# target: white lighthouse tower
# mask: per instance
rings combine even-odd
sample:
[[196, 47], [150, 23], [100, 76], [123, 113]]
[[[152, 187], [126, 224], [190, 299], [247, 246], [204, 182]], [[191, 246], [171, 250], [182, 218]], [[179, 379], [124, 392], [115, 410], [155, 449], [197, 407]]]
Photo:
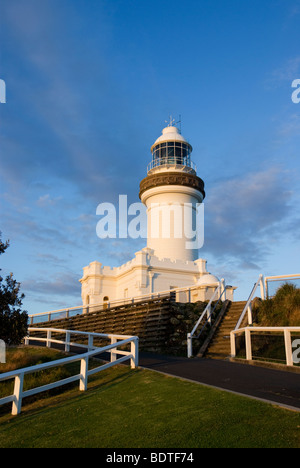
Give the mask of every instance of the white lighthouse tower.
[[[180, 302], [209, 300], [220, 282], [218, 278], [207, 271], [206, 260], [198, 257], [198, 249], [202, 242], [199, 243], [199, 230], [201, 239], [204, 226], [202, 212], [205, 195], [203, 180], [196, 175], [196, 167], [191, 160], [192, 147], [171, 120], [169, 125], [162, 130], [162, 134], [151, 147], [152, 160], [148, 166], [147, 175], [141, 182], [139, 195], [141, 200], [147, 207], [147, 246], [136, 253], [133, 259], [118, 267], [103, 266], [98, 260], [83, 268], [83, 277], [79, 280], [82, 285], [82, 300], [84, 305], [112, 304], [117, 305], [131, 299], [136, 300], [141, 297], [149, 297], [162, 292], [177, 289], [177, 298]], [[226, 298], [232, 300], [235, 287], [226, 287]], [[179, 287], [185, 290], [179, 292]]]
[[196, 168], [191, 159], [192, 146], [188, 143], [175, 126], [171, 124], [162, 130], [162, 134], [155, 142], [151, 148], [152, 160], [148, 167], [147, 177], [140, 183], [140, 199], [147, 206], [148, 224], [147, 247], [153, 250], [154, 254], [160, 258], [167, 258], [171, 260], [194, 261], [198, 259], [199, 237], [203, 231], [203, 211], [200, 206], [205, 196], [203, 180], [196, 176]]

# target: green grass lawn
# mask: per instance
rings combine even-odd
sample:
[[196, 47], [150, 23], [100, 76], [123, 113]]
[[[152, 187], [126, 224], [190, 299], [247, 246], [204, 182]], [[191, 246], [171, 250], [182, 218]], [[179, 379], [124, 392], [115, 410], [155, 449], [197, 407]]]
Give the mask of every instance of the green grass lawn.
[[0, 448], [36, 448], [54, 448], [58, 447], [75, 448], [171, 448], [272, 447], [300, 448], [300, 414], [242, 397], [163, 375], [144, 369], [131, 370], [125, 366], [118, 366], [102, 372], [90, 379], [87, 392], [79, 392], [77, 385], [58, 394], [26, 403], [26, 399], [20, 416], [9, 415], [10, 407], [3, 414], [3, 407], [0, 415]]

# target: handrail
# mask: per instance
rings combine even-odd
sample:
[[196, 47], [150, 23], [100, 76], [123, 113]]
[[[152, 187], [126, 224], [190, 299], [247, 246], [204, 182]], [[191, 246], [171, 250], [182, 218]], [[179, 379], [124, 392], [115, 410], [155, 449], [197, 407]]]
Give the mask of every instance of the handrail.
[[252, 326], [252, 310], [251, 303], [254, 295], [259, 285], [260, 285], [261, 294], [261, 298], [264, 300], [265, 297], [263, 280], [263, 276], [264, 275], [260, 274], [258, 281], [255, 283], [249, 297], [247, 302], [238, 321], [236, 325], [235, 330], [239, 328], [244, 318], [247, 311], [248, 311], [248, 324]]
[[[191, 332], [187, 334], [187, 354], [188, 358], [192, 357], [193, 353], [192, 348], [192, 339], [195, 339], [194, 335], [197, 329], [205, 316], [206, 315], [207, 315], [207, 319], [211, 318], [211, 305], [212, 303], [215, 299], [218, 293], [220, 294], [219, 301], [222, 296], [224, 293], [224, 300], [226, 300], [226, 291], [225, 282], [223, 278], [219, 283], [214, 292], [210, 300], [199, 318]], [[203, 330], [201, 330], [200, 335], [202, 331]]]
[[90, 304], [68, 307], [63, 309], [59, 309], [40, 313], [36, 314], [29, 314], [28, 317], [30, 320], [30, 324], [33, 325], [33, 320], [39, 317], [48, 316], [47, 322], [51, 320], [51, 315], [64, 313], [68, 316], [71, 311], [80, 310], [84, 310], [88, 312], [90, 309], [99, 308], [100, 310], [110, 308], [114, 306], [121, 306], [129, 304], [134, 304], [142, 302], [144, 300], [149, 300], [162, 299], [168, 297], [173, 293], [188, 292], [189, 294], [191, 290], [199, 289], [199, 285], [192, 285], [153, 293], [147, 293], [143, 295], [127, 298], [122, 298], [111, 301], [98, 303], [99, 304]]
[[[0, 375], [0, 382], [14, 378], [15, 379], [14, 390], [13, 394], [0, 399], [0, 405], [12, 402], [12, 414], [17, 416], [21, 411], [23, 397], [30, 396], [48, 390], [74, 382], [79, 380], [79, 391], [87, 391], [88, 377], [94, 374], [130, 359], [132, 369], [138, 366], [138, 337], [134, 336], [114, 335], [108, 335], [97, 333], [92, 333], [73, 330], [65, 330], [50, 328], [29, 328], [29, 333], [38, 330], [47, 332], [47, 338], [33, 337], [31, 339], [36, 341], [45, 341], [48, 347], [51, 347], [51, 343], [61, 343], [65, 344], [65, 349], [67, 352], [72, 344], [78, 346], [78, 343], [70, 343], [70, 337], [72, 333], [77, 334], [87, 335], [88, 339], [87, 352], [82, 354], [61, 359], [42, 364], [11, 371]], [[80, 361], [80, 373], [74, 376], [45, 385], [41, 387], [37, 387], [23, 392], [24, 375], [31, 373], [77, 361]], [[90, 370], [88, 368], [89, 358], [109, 351], [111, 355], [111, 361], [107, 363]], [[95, 347], [93, 344], [93, 337], [107, 338], [111, 339], [111, 344], [101, 347]], [[66, 341], [54, 340], [51, 336], [53, 332], [66, 332]], [[117, 347], [131, 343], [131, 351], [118, 350]], [[26, 336], [25, 344], [29, 344], [30, 336]], [[117, 358], [117, 354], [124, 355], [120, 358]]]
[[271, 276], [267, 276], [264, 278], [265, 292], [265, 298], [269, 298], [268, 283], [268, 281], [275, 282], [275, 281], [279, 281], [291, 279], [300, 279], [300, 274], [293, 274], [289, 275], [283, 275]]
[[197, 168], [196, 164], [192, 161], [190, 161], [186, 164], [181, 164], [175, 161], [177, 160], [176, 156], [172, 156], [174, 157], [160, 158], [151, 161], [148, 165], [147, 168], [147, 172], [157, 167], [164, 166], [174, 166], [178, 167], [187, 169], [185, 168], [190, 168], [191, 170], [196, 172]]
[[[236, 357], [236, 347], [235, 336], [240, 333], [245, 333], [246, 360], [251, 361], [253, 357], [252, 352], [251, 333], [266, 332], [278, 332], [282, 331], [284, 333], [284, 337], [286, 360], [286, 366], [292, 366], [297, 363], [298, 364], [300, 363], [299, 354], [300, 339], [296, 339], [292, 344], [291, 337], [291, 332], [300, 332], [300, 327], [290, 326], [292, 327], [246, 327], [239, 329], [234, 330], [230, 332], [231, 350], [231, 356], [232, 358]], [[293, 348], [297, 348], [295, 347], [299, 348], [293, 352]]]
[[211, 319], [215, 310], [221, 299], [224, 293], [225, 300], [224, 298], [224, 302], [226, 299], [226, 289], [224, 289], [221, 293], [218, 300], [217, 301], [212, 310], [210, 308], [207, 312], [207, 316], [206, 320], [203, 325], [200, 331], [195, 338], [198, 339], [199, 339], [207, 324], [207, 323], [211, 323]]

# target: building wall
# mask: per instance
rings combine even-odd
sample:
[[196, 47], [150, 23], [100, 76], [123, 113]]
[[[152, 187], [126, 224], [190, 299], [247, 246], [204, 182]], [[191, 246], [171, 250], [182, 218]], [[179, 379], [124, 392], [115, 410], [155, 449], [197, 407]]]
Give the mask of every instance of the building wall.
[[[135, 254], [135, 258], [119, 267], [111, 268], [103, 265], [99, 262], [93, 262], [88, 266], [84, 268], [84, 274], [80, 281], [82, 285], [82, 300], [84, 305], [102, 304], [106, 301], [113, 301], [140, 296], [153, 293], [167, 291], [175, 288], [190, 287], [199, 285], [198, 290], [192, 290], [189, 297], [187, 293], [180, 293], [180, 302], [203, 300], [209, 300], [218, 283], [218, 279], [207, 273], [206, 266], [206, 261], [202, 259], [194, 261], [188, 261], [164, 259], [160, 259], [153, 254], [153, 250], [145, 248]], [[205, 284], [200, 284], [201, 280], [205, 278]], [[209, 279], [210, 284], [206, 284], [206, 278]]]

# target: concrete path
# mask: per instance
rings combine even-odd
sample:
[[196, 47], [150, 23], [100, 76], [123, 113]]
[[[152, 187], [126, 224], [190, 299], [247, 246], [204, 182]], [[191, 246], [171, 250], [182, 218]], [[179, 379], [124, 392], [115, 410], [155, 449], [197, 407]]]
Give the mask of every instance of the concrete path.
[[194, 381], [199, 383], [264, 401], [298, 411], [300, 412], [300, 373], [295, 373], [291, 372], [260, 367], [239, 363], [222, 360], [194, 358], [190, 359], [182, 357], [173, 357], [141, 352], [139, 362], [140, 366], [149, 369], [170, 375]]

